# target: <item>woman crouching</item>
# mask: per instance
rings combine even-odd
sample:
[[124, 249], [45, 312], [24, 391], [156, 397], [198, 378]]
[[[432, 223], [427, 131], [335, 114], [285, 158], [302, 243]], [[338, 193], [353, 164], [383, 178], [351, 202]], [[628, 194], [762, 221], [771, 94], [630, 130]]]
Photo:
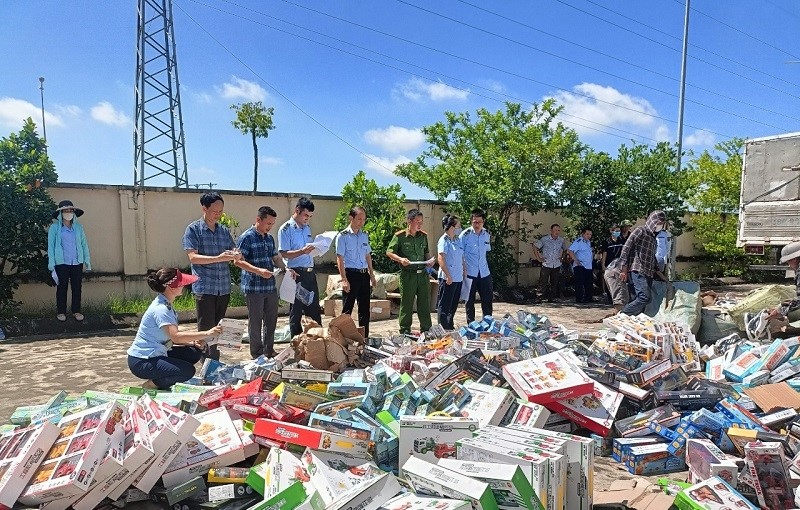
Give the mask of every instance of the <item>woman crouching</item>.
[[176, 383], [186, 381], [195, 375], [195, 365], [201, 358], [206, 338], [219, 335], [222, 331], [219, 326], [206, 331], [179, 331], [177, 315], [172, 306], [173, 300], [182, 294], [183, 287], [191, 284], [198, 280], [198, 276], [181, 273], [177, 268], [163, 268], [149, 271], [146, 278], [149, 287], [158, 294], [143, 315], [135, 339], [127, 351], [129, 368], [136, 377], [147, 380], [141, 387], [152, 389], [167, 389]]

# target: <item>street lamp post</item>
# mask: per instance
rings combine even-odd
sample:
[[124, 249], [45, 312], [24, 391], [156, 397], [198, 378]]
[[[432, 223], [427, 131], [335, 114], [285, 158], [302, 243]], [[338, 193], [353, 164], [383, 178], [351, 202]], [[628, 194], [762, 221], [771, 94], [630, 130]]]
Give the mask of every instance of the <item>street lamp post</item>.
[[47, 154], [47, 138], [46, 133], [45, 114], [43, 93], [44, 89], [43, 85], [45, 80], [45, 77], [39, 77], [40, 87], [41, 104], [42, 116], [42, 121], [43, 135], [45, 143], [45, 154]]

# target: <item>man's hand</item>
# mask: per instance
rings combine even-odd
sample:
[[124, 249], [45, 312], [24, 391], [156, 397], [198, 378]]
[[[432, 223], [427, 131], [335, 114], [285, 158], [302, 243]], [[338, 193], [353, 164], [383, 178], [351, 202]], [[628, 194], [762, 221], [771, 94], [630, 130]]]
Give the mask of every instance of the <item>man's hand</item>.
[[315, 248], [313, 245], [309, 244], [310, 245], [306, 245], [302, 250], [302, 253], [305, 254], [310, 254]]
[[374, 274], [371, 274], [370, 277], [370, 285], [374, 288], [377, 284]]
[[259, 275], [264, 278], [267, 279], [271, 278], [274, 274], [274, 273], [265, 268], [261, 268], [259, 271]]
[[399, 261], [400, 264], [405, 267], [406, 266], [410, 265], [410, 260], [407, 258], [401, 258]]
[[432, 268], [433, 267], [435, 263], [435, 259], [431, 259], [426, 263], [426, 267], [428, 268]]
[[298, 273], [292, 269], [287, 269], [288, 273], [291, 277], [291, 278], [296, 280], [298, 276]]
[[622, 282], [626, 282], [628, 279], [628, 271], [626, 270], [621, 270], [619, 274], [619, 280]]
[[451, 276], [447, 275], [445, 281], [446, 285], [450, 286], [453, 282]]
[[341, 284], [342, 282], [342, 288], [343, 292], [349, 292], [350, 290], [350, 285], [349, 281], [343, 278]]

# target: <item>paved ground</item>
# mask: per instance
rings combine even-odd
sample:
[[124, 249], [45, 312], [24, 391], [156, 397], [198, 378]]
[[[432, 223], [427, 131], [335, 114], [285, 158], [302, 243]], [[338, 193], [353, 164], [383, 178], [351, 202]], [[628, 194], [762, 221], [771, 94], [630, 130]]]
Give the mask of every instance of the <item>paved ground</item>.
[[[0, 399], [0, 423], [6, 423], [10, 415], [17, 406], [42, 403], [59, 390], [65, 390], [71, 393], [80, 393], [87, 389], [114, 390], [124, 386], [142, 384], [128, 371], [125, 353], [136, 331], [128, 329], [89, 333], [84, 336], [51, 338], [37, 337], [11, 339], [0, 343], [0, 387], [3, 393]], [[614, 312], [612, 307], [604, 305], [586, 305], [578, 307], [571, 303], [530, 305], [526, 306], [497, 303], [495, 307], [495, 315], [514, 313], [520, 308], [547, 315], [553, 323], [559, 323], [576, 330], [595, 331], [602, 329], [602, 319]], [[596, 474], [596, 488], [606, 487], [615, 479], [631, 476], [610, 459], [598, 459]], [[377, 336], [397, 333], [397, 318], [371, 324], [371, 333]], [[249, 357], [246, 347], [240, 352], [223, 351], [222, 361], [229, 362], [243, 361]], [[462, 307], [456, 321], [457, 326], [465, 321]], [[724, 293], [731, 290], [744, 291], [751, 289], [739, 287], [733, 289], [721, 289]], [[287, 317], [280, 317], [279, 326], [287, 324]]]

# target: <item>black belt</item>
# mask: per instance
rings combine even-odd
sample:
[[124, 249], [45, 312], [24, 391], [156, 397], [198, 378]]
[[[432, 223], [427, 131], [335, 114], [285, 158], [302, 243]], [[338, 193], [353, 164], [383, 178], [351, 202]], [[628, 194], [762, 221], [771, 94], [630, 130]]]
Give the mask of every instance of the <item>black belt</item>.
[[365, 274], [369, 272], [369, 269], [367, 268], [361, 269], [349, 268], [345, 268], [345, 271], [348, 272], [352, 272]]
[[314, 271], [314, 267], [290, 267], [288, 268], [297, 272], [310, 272]]

